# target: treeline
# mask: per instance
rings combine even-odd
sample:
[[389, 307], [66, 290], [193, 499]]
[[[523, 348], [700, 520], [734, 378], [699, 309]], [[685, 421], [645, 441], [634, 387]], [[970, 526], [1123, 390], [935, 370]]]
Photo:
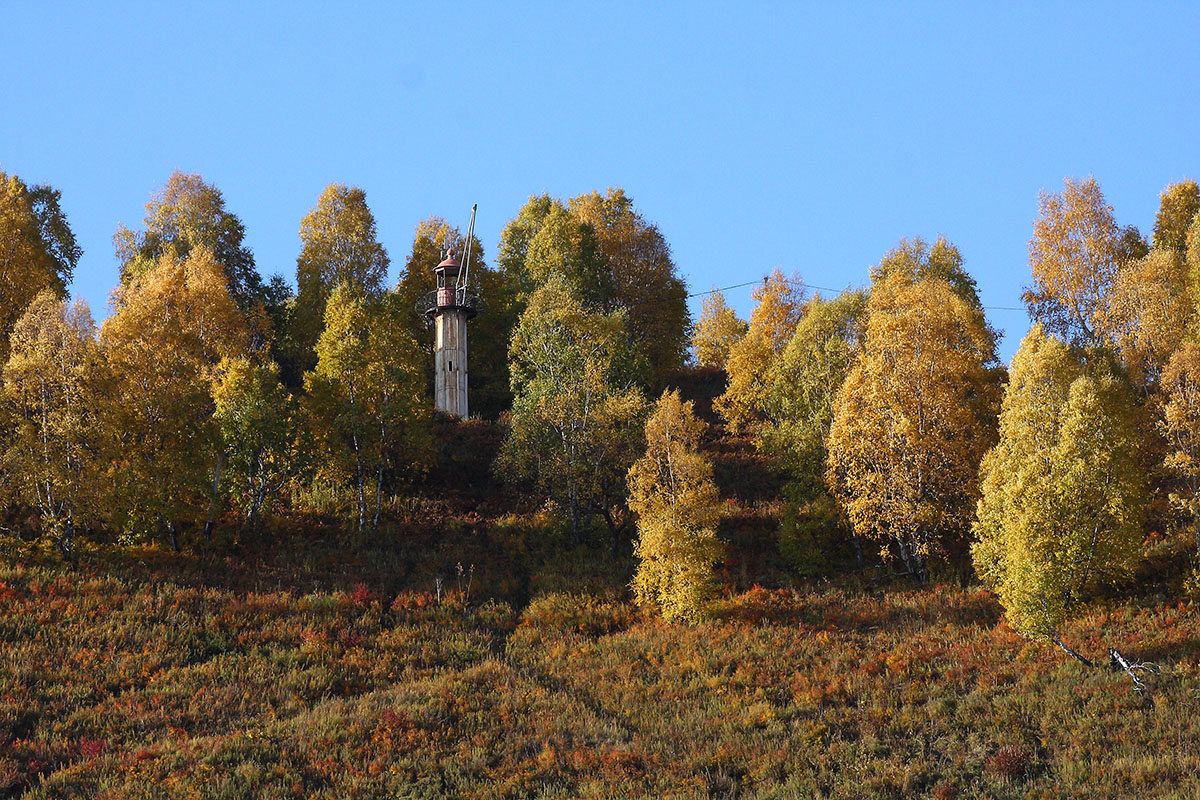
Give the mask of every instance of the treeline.
[[[108, 318], [98, 328], [84, 302], [69, 303], [66, 290], [80, 254], [53, 189], [3, 174], [0, 213], [0, 435], [3, 532], [30, 545], [52, 547], [70, 558], [82, 543], [119, 545], [158, 540], [177, 550], [211, 536], [223, 520], [239, 519], [233, 533], [250, 538], [262, 531], [265, 518], [287, 511], [341, 515], [362, 535], [377, 529], [382, 516], [419, 482], [431, 464], [432, 332], [415, 304], [434, 285], [434, 268], [449, 248], [465, 251], [461, 232], [437, 217], [420, 222], [397, 285], [386, 286], [389, 262], [362, 189], [331, 184], [301, 222], [294, 291], [281, 275], [262, 280], [238, 217], [227, 209], [220, 191], [197, 176], [175, 173], [147, 205], [142, 229], [118, 229], [114, 241], [122, 272]], [[622, 189], [562, 200], [534, 196], [503, 231], [496, 266], [488, 265], [479, 241], [472, 242], [472, 275], [489, 308], [471, 327], [471, 406], [486, 418], [513, 412], [513, 445], [506, 451], [514, 477], [542, 475], [543, 456], [524, 454], [518, 438], [533, 437], [526, 412], [547, 380], [565, 392], [573, 383], [564, 371], [585, 369], [590, 391], [609, 396], [620, 384], [632, 409], [648, 388], [684, 366], [689, 325], [685, 291], [661, 233], [639, 215]], [[586, 492], [563, 504], [580, 524], [595, 510], [615, 513]], [[624, 425], [631, 444], [641, 436], [641, 417], [611, 420], [598, 411], [586, 423]], [[622, 503], [625, 466], [605, 487], [614, 504]], [[592, 365], [602, 349], [612, 358], [610, 374], [598, 374]]]
[[[578, 544], [605, 529], [616, 553], [636, 530], [635, 598], [671, 618], [702, 616], [713, 593], [721, 508], [693, 406], [662, 387], [687, 363], [724, 370], [728, 387], [714, 405], [730, 431], [750, 436], [787, 479], [779, 549], [802, 575], [826, 571], [832, 543], [852, 542], [861, 564], [879, 552], [885, 564], [923, 583], [938, 569], [972, 569], [999, 595], [1017, 629], [1056, 641], [1065, 616], [1098, 588], [1130, 579], [1147, 531], [1195, 527], [1200, 552], [1200, 189], [1190, 180], [1166, 188], [1151, 239], [1118, 225], [1095, 180], [1067, 180], [1061, 193], [1044, 193], [1029, 248], [1032, 279], [1024, 298], [1035, 321], [1008, 370], [996, 358], [996, 337], [959, 251], [949, 240], [903, 240], [870, 270], [870, 285], [824, 297], [776, 269], [755, 293], [756, 308], [745, 323], [713, 292], [694, 328], [668, 244], [619, 188], [569, 199], [532, 196], [502, 232], [494, 265], [475, 241], [473, 273], [489, 309], [471, 327], [471, 407], [502, 424], [506, 436], [493, 472], [556, 508]], [[177, 172], [148, 205], [143, 230], [120, 229], [115, 239], [122, 268], [110, 315], [98, 331], [85, 307], [64, 297], [79, 253], [53, 191], [6, 176], [0, 246], [4, 514], [8, 533], [71, 554], [79, 542], [198, 541], [236, 511], [241, 536], [254, 536], [264, 517], [286, 511], [338, 514], [365, 536], [419, 482], [431, 462], [431, 334], [414, 305], [433, 286], [435, 266], [449, 247], [464, 250], [461, 233], [437, 217], [420, 223], [397, 285], [385, 286], [389, 259], [361, 189], [332, 184], [301, 223], [294, 293], [282, 276], [261, 280], [239, 222], [215, 187]]]
[[1032, 282], [1023, 296], [1034, 322], [1007, 372], [995, 358], [995, 337], [957, 247], [945, 239], [903, 241], [871, 270], [871, 286], [828, 297], [805, 295], [802, 281], [775, 272], [755, 294], [758, 304], [747, 325], [716, 294], [706, 302], [693, 339], [697, 361], [728, 371], [728, 389], [715, 405], [731, 429], [748, 431], [786, 472], [789, 507], [780, 537], [781, 550], [800, 571], [818, 571], [824, 544], [841, 530], [860, 550], [878, 549], [887, 563], [924, 582], [932, 569], [969, 559], [980, 578], [996, 591], [1018, 630], [1057, 642], [1064, 617], [1095, 589], [1129, 580], [1140, 557], [1145, 532], [1194, 527], [1200, 550], [1200, 315], [1200, 191], [1192, 180], [1165, 189], [1150, 242], [1136, 228], [1119, 226], [1095, 179], [1067, 180], [1061, 193], [1043, 193], [1029, 248]]

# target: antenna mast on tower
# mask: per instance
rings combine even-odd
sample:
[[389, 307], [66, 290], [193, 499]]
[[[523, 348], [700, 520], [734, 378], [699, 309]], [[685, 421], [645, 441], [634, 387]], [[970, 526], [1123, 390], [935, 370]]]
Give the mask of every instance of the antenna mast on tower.
[[473, 232], [476, 218], [477, 204], [473, 204], [468, 231], [466, 238], [466, 254], [460, 279], [456, 288], [457, 293], [460, 297], [464, 296], [467, 288], [472, 249], [473, 245]]

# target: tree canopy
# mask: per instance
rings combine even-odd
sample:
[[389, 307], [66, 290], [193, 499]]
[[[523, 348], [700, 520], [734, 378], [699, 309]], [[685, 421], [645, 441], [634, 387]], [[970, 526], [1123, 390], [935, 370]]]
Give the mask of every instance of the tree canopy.
[[263, 281], [256, 268], [253, 253], [244, 243], [245, 230], [242, 221], [226, 208], [223, 195], [217, 187], [204, 181], [199, 174], [188, 174], [175, 170], [164, 185], [145, 206], [144, 231], [133, 231], [121, 224], [114, 238], [123, 281], [136, 278], [159, 263], [165, 254], [184, 259], [196, 246], [208, 249], [225, 274], [231, 296], [243, 311], [248, 311], [263, 300]]
[[19, 177], [0, 172], [0, 359], [7, 357], [9, 332], [26, 307], [44, 290], [50, 290], [59, 298], [64, 298], [76, 264], [81, 253], [59, 204], [60, 192], [46, 185], [29, 188]]
[[1069, 611], [1093, 587], [1128, 576], [1138, 553], [1141, 533], [1140, 520], [1145, 498], [1143, 477], [1136, 458], [1137, 442], [1133, 396], [1130, 386], [1103, 351], [1082, 352], [1046, 334], [1041, 326], [1033, 327], [1014, 359], [1000, 417], [999, 441], [981, 462], [980, 475], [982, 489], [972, 553], [979, 576], [997, 592], [1014, 627], [1025, 635], [1047, 637], [1074, 655], [1058, 634]]
[[714, 407], [732, 430], [739, 430], [762, 419], [767, 390], [774, 362], [792, 338], [804, 311], [804, 289], [798, 278], [789, 278], [776, 268], [752, 294], [757, 304], [751, 314], [747, 334], [731, 347], [726, 366], [728, 381], [726, 392], [714, 402]]
[[994, 340], [980, 310], [965, 301], [950, 282], [935, 277], [914, 281], [901, 274], [874, 284], [867, 306], [866, 333], [861, 354], [837, 392], [828, 439], [828, 484], [858, 534], [892, 547], [911, 573], [923, 580], [928, 556], [967, 532], [979, 493], [976, 478], [980, 458], [994, 440], [1000, 373], [995, 367]]
[[566, 282], [582, 303], [605, 313], [623, 309], [628, 319], [630, 335], [648, 361], [651, 379], [659, 381], [684, 365], [690, 323], [685, 284], [678, 275], [667, 242], [657, 227], [634, 209], [632, 200], [621, 188], [611, 188], [603, 195], [595, 191], [563, 202], [545, 195], [532, 197], [503, 231], [498, 252], [498, 265], [519, 297], [529, 297], [535, 289], [556, 275]]
[[1029, 258], [1034, 284], [1025, 291], [1023, 297], [1032, 317], [1043, 324], [1045, 330], [1077, 343], [1098, 342], [1097, 330], [1122, 262], [1145, 256], [1149, 249], [1135, 228], [1120, 229], [1095, 177], [1082, 180], [1066, 178], [1061, 194], [1041, 192], [1040, 210], [1029, 245]]
[[378, 242], [375, 219], [367, 204], [363, 189], [334, 183], [326, 187], [315, 206], [301, 221], [300, 236], [302, 247], [297, 262], [297, 293], [292, 319], [291, 357], [300, 370], [311, 369], [316, 362], [315, 347], [324, 325], [326, 304], [334, 289], [343, 284], [364, 297], [378, 296], [384, 291], [387, 271], [390, 261], [386, 249]]
[[682, 402], [678, 393], [664, 390], [645, 426], [646, 453], [631, 466], [628, 475], [630, 507], [637, 517], [638, 538], [634, 549], [639, 562], [632, 586], [637, 603], [657, 608], [665, 619], [696, 619], [703, 616], [713, 591], [712, 568], [724, 551], [715, 531], [719, 515], [718, 490], [712, 478], [712, 466], [698, 449], [705, 426], [694, 414], [692, 401]]
[[723, 293], [714, 289], [703, 302], [701, 314], [694, 328], [691, 341], [695, 363], [701, 367], [724, 368], [734, 345], [744, 337], [748, 330], [748, 324], [737, 316], [733, 309], [727, 305]]

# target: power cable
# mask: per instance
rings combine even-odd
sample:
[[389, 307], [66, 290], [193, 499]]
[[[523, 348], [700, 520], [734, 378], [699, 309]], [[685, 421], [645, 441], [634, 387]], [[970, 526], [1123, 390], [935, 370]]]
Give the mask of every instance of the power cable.
[[[710, 295], [715, 293], [764, 283], [766, 278], [760, 280], [750, 281], [686, 295], [686, 299]], [[805, 288], [834, 293], [836, 296], [855, 290], [850, 288], [841, 289], [819, 286], [800, 280], [784, 278], [784, 282]], [[1024, 307], [980, 306], [985, 310], [1008, 311], [1028, 311]]]

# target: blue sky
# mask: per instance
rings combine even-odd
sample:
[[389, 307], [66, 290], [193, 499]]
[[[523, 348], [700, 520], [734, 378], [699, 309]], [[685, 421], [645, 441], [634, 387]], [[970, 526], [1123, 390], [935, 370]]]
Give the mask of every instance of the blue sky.
[[[330, 181], [363, 186], [398, 275], [418, 221], [436, 213], [466, 227], [471, 203], [479, 203], [477, 230], [491, 257], [503, 226], [532, 192], [564, 196], [621, 185], [670, 241], [679, 270], [694, 291], [753, 280], [778, 265], [819, 286], [864, 284], [869, 267], [902, 236], [945, 234], [961, 248], [986, 306], [1015, 307], [1028, 276], [1027, 244], [1041, 189], [1057, 190], [1064, 176], [1096, 175], [1121, 223], [1151, 229], [1160, 190], [1180, 177], [1200, 177], [1200, 4], [906, 4], [636, 3], [121, 4], [33, 2], [6, 5], [0, 47], [5, 123], [0, 129], [0, 169], [62, 189], [65, 210], [85, 252], [73, 288], [101, 317], [118, 271], [110, 240], [119, 222], [138, 227], [145, 203], [175, 168], [200, 174], [223, 190], [228, 208], [242, 217], [261, 272], [294, 276], [300, 220]], [[1028, 325], [1024, 311], [992, 310], [1006, 361]], [[743, 316], [750, 312], [749, 288], [726, 293]]]

